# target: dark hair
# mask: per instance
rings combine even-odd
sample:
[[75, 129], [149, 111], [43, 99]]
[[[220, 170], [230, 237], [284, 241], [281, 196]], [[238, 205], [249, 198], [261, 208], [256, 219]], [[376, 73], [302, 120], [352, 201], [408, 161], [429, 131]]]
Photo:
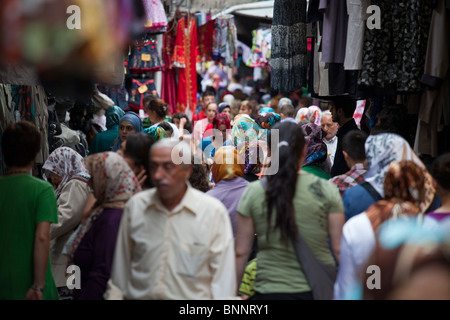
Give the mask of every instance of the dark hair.
[[280, 112], [281, 113], [285, 116], [288, 117], [294, 117], [294, 107], [290, 104], [286, 104], [282, 106]]
[[204, 92], [203, 91], [201, 95], [202, 101], [204, 97], [209, 96], [214, 96], [214, 97], [216, 96], [216, 92], [214, 88], [211, 86], [207, 86]]
[[298, 179], [297, 173], [300, 168], [300, 161], [305, 144], [305, 138], [302, 128], [296, 124], [291, 122], [279, 122], [271, 129], [268, 140], [271, 141], [271, 136], [274, 129], [278, 129], [280, 143], [287, 142], [288, 146], [275, 147], [271, 146], [271, 150], [272, 159], [276, 158], [273, 153], [278, 153], [279, 165], [279, 170], [274, 176], [268, 176], [269, 183], [266, 192], [267, 210], [267, 237], [271, 229], [272, 213], [275, 208], [276, 216], [274, 229], [280, 228], [281, 240], [287, 244], [296, 239], [297, 233], [297, 227], [293, 202], [296, 191], [296, 186]]
[[152, 145], [154, 144], [155, 140], [148, 135], [142, 132], [137, 132], [128, 135], [126, 141], [124, 155], [130, 158], [134, 161], [137, 166], [144, 166], [148, 178], [145, 180], [144, 187], [149, 188], [153, 187], [150, 177], [149, 172], [149, 152]]
[[443, 189], [450, 191], [450, 152], [448, 152], [441, 155], [437, 158], [434, 161], [432, 165], [431, 172], [432, 176]]
[[372, 135], [383, 133], [393, 133], [397, 134], [401, 136], [407, 141], [411, 144], [411, 140], [409, 136], [409, 120], [407, 114], [407, 110], [405, 106], [398, 104], [397, 105], [389, 106], [384, 107], [376, 116], [376, 124], [369, 133]]
[[342, 150], [347, 152], [348, 156], [352, 159], [356, 161], [363, 161], [366, 159], [365, 148], [365, 142], [369, 134], [361, 130], [352, 130], [345, 134], [342, 141]]
[[158, 127], [159, 127], [163, 128], [169, 135], [170, 136], [174, 135], [173, 134], [173, 129], [172, 127], [168, 122], [164, 121], [160, 123], [159, 122]]
[[9, 124], [4, 131], [1, 142], [2, 152], [6, 166], [11, 167], [11, 166], [24, 167], [32, 163], [39, 151], [41, 146], [41, 134], [37, 127], [33, 123], [26, 121], [21, 121]]
[[356, 109], [357, 104], [357, 100], [349, 97], [347, 96], [339, 96], [337, 97], [333, 97], [332, 102], [335, 107], [336, 111], [339, 109], [342, 109], [345, 117], [350, 119], [353, 115]]
[[306, 96], [304, 97], [300, 97], [298, 101], [298, 107], [299, 109], [300, 107], [299, 105], [302, 104], [304, 108], [305, 107], [308, 107], [312, 105], [313, 103], [313, 102], [312, 98]]
[[151, 100], [159, 98], [157, 96], [150, 94], [148, 94], [144, 96], [143, 100], [143, 104], [147, 109], [148, 105], [148, 104]]
[[[173, 119], [178, 119], [185, 118], [187, 120], [185, 126], [184, 124], [184, 129], [185, 129], [190, 133], [192, 133], [193, 128], [192, 127], [192, 123], [190, 119], [189, 119], [185, 113], [175, 113], [172, 117], [172, 121], [173, 123]], [[182, 135], [181, 131], [180, 134], [181, 135]]]
[[163, 100], [159, 98], [152, 98], [154, 99], [150, 99], [148, 104], [147, 107], [150, 110], [156, 112], [157, 116], [161, 119], [164, 119], [167, 114], [168, 108], [168, 107], [167, 103]]
[[192, 172], [189, 181], [193, 188], [203, 192], [206, 192], [210, 190], [210, 185], [209, 185], [207, 173], [201, 162], [197, 161], [194, 160], [194, 156], [192, 156]]

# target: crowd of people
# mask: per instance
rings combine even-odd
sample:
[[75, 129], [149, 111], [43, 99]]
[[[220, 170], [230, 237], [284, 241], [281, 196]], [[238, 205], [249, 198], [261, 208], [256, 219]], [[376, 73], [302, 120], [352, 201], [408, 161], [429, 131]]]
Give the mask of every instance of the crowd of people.
[[[33, 177], [30, 172], [41, 143], [38, 128], [23, 120], [4, 129], [1, 146], [8, 170], [0, 180], [0, 299], [59, 300], [145, 299], [176, 300], [192, 299], [311, 300], [317, 298], [305, 260], [299, 259], [294, 248], [299, 234], [321, 264], [335, 267], [336, 273], [331, 294], [334, 299], [450, 299], [450, 154], [442, 154], [430, 168], [425, 165], [394, 122], [380, 121], [367, 133], [353, 119], [357, 101], [345, 96], [332, 99], [330, 110], [323, 110], [306, 99], [299, 99], [296, 103], [287, 97], [272, 99], [257, 93], [244, 94], [237, 77], [219, 96], [216, 89], [206, 86], [200, 97], [197, 111], [192, 118], [183, 113], [169, 114], [170, 106], [159, 97], [148, 95], [144, 100], [145, 119], [131, 111], [125, 112], [98, 91], [94, 94], [102, 98], [104, 128], [90, 138], [87, 155], [70, 146], [60, 146], [53, 150], [42, 168], [42, 177]], [[368, 266], [381, 267], [381, 289], [367, 288]], [[69, 266], [78, 266], [80, 279], [71, 277]], [[219, 87], [219, 83], [211, 72], [209, 81]], [[420, 284], [428, 281], [429, 285], [422, 291]]]

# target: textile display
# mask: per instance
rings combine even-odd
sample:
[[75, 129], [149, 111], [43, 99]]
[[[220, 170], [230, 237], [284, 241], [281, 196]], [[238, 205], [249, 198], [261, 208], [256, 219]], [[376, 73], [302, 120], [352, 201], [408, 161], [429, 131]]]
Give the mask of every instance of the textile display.
[[279, 92], [288, 92], [296, 90], [303, 86], [306, 86], [307, 46], [306, 29], [306, 0], [275, 0], [274, 5], [272, 28], [272, 36], [271, 59], [270, 63], [271, 69], [271, 90]]

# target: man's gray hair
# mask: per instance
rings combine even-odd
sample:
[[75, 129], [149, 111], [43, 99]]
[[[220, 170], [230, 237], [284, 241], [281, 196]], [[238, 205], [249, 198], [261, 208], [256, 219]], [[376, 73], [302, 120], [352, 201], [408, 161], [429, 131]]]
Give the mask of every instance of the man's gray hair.
[[190, 146], [187, 142], [172, 138], [164, 138], [159, 140], [151, 146], [150, 151], [150, 157], [154, 149], [163, 148], [167, 148], [171, 149], [171, 157], [172, 161], [176, 164], [191, 164], [191, 150]]
[[332, 117], [332, 115], [331, 111], [327, 110], [322, 112], [322, 118], [324, 116], [328, 116]]

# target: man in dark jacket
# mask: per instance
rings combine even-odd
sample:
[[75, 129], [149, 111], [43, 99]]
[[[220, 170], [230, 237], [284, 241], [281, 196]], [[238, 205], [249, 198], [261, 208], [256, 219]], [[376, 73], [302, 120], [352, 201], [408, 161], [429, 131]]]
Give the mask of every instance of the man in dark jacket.
[[355, 100], [347, 96], [340, 96], [332, 99], [333, 101], [331, 110], [332, 114], [333, 121], [339, 123], [339, 128], [337, 133], [338, 141], [335, 156], [334, 163], [330, 173], [332, 177], [346, 173], [349, 169], [345, 160], [344, 156], [342, 152], [342, 140], [345, 134], [350, 131], [359, 129], [353, 117], [357, 104], [356, 98]]

